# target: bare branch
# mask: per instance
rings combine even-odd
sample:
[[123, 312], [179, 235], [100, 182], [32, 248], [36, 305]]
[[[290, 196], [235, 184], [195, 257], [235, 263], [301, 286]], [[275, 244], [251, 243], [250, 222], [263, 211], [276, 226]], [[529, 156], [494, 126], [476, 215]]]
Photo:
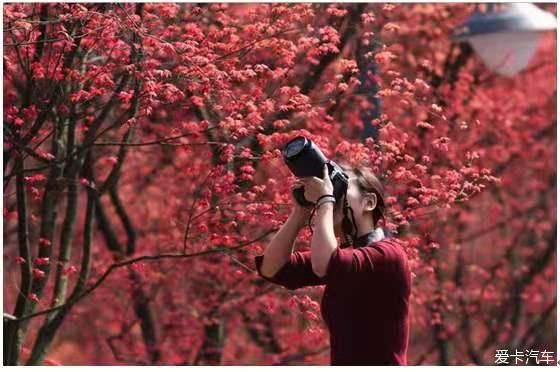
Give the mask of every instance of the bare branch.
[[114, 270], [121, 267], [128, 266], [141, 261], [150, 261], [164, 259], [177, 259], [190, 258], [234, 251], [259, 241], [271, 233], [275, 231], [275, 229], [270, 229], [263, 234], [256, 238], [242, 243], [234, 247], [211, 249], [199, 252], [187, 254], [177, 253], [168, 253], [153, 255], [140, 256], [115, 263], [110, 266], [97, 281], [74, 298], [73, 299], [69, 299], [67, 303], [31, 314], [18, 318], [15, 322], [22, 322], [38, 316], [46, 314], [59, 309], [73, 304], [81, 300], [101, 285]]

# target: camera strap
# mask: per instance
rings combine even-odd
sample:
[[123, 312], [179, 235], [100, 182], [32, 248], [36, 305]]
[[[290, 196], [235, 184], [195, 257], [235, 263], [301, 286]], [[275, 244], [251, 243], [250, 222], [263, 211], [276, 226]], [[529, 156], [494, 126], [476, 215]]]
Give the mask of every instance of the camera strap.
[[[344, 241], [341, 247], [344, 248], [349, 247], [351, 244], [355, 247], [359, 247], [357, 232], [357, 227], [354, 216], [352, 208], [348, 204], [346, 193], [344, 193], [343, 200], [343, 212], [344, 214], [342, 222], [342, 228], [344, 235]], [[308, 227], [313, 235], [313, 230], [311, 226], [311, 222], [315, 211], [315, 208], [314, 208], [308, 219]], [[348, 237], [352, 237], [349, 239]]]
[[[344, 242], [342, 246], [344, 248], [348, 247], [351, 243], [355, 248], [357, 241], [357, 227], [354, 216], [352, 208], [348, 204], [346, 193], [344, 193], [343, 204], [344, 202], [343, 208], [344, 214], [342, 224], [342, 228], [344, 235]], [[348, 238], [348, 236], [351, 236], [351, 242]]]

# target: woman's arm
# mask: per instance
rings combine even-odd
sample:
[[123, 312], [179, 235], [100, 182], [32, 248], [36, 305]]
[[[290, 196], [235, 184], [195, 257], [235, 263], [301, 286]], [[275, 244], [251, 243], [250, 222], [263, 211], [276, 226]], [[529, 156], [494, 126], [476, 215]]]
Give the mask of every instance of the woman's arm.
[[295, 240], [301, 228], [305, 225], [306, 217], [306, 212], [302, 209], [296, 207], [287, 220], [276, 234], [264, 251], [264, 256], [261, 269], [262, 275], [269, 277], [273, 277], [289, 260], [294, 247]]
[[[319, 277], [325, 276], [331, 256], [336, 249], [338, 244], [334, 230], [334, 203], [327, 202], [319, 206], [316, 211], [315, 224], [316, 227], [313, 233], [311, 244], [311, 260], [313, 272]], [[324, 195], [333, 195], [334, 189], [332, 182], [329, 177], [327, 164], [325, 164], [323, 170], [323, 179], [316, 177], [309, 177], [304, 179], [305, 189], [305, 198], [310, 201], [317, 202], [318, 198]]]
[[325, 276], [329, 261], [338, 244], [334, 231], [333, 222], [334, 204], [329, 202], [321, 204], [317, 210], [317, 214], [315, 220], [315, 230], [311, 240], [311, 258], [313, 271], [317, 276], [321, 277]]

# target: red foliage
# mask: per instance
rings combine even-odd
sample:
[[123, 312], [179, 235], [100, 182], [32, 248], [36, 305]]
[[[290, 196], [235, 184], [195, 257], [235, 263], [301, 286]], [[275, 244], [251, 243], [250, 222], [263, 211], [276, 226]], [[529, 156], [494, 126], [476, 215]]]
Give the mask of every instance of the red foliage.
[[[411, 364], [493, 364], [496, 348], [555, 348], [552, 301], [555, 293], [556, 89], [555, 35], [545, 35], [532, 65], [512, 79], [490, 73], [470, 49], [450, 44], [449, 35], [473, 10], [473, 4], [172, 4], [168, 3], [134, 4], [13, 3], [4, 5], [5, 234], [5, 269], [10, 279], [26, 268], [18, 238], [17, 158], [24, 158], [26, 189], [33, 197], [26, 200], [30, 261], [42, 269], [32, 268], [27, 314], [48, 308], [55, 293], [101, 284], [70, 309], [47, 355], [61, 364], [328, 364], [328, 337], [319, 313], [320, 287], [291, 292], [271, 286], [255, 276], [252, 258], [263, 251], [272, 231], [282, 225], [291, 208], [290, 188], [294, 179], [280, 158], [279, 146], [297, 135], [308, 135], [330, 157], [370, 166], [387, 184], [389, 213], [384, 227], [404, 240], [414, 273], [409, 358]], [[380, 137], [361, 141], [365, 114], [372, 109], [371, 99], [360, 86], [377, 83], [382, 115], [369, 119]], [[46, 324], [40, 316], [32, 322], [20, 358], [41, 364], [37, 331]], [[5, 313], [12, 313], [21, 285], [5, 282]], [[105, 276], [112, 264], [136, 257], [171, 255], [114, 268]], [[297, 248], [309, 247], [310, 232], [305, 229], [298, 238]], [[363, 73], [364, 61], [375, 61], [380, 71]], [[88, 227], [88, 211], [92, 204], [92, 226]], [[77, 216], [71, 217], [73, 194]], [[556, 12], [556, 4], [545, 4], [549, 11]]]

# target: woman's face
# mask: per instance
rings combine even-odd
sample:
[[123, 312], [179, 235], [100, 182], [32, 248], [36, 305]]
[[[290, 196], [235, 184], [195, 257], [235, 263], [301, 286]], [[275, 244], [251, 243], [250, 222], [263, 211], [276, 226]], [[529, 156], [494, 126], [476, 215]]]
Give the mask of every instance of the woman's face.
[[[352, 209], [355, 219], [362, 218], [365, 212], [367, 205], [366, 201], [362, 199], [362, 194], [359, 188], [357, 181], [356, 175], [350, 171], [346, 171], [349, 177], [349, 182], [347, 192], [347, 200], [348, 204]], [[334, 215], [334, 224], [339, 230], [341, 227], [341, 223], [344, 217], [343, 210], [343, 202], [341, 199], [337, 204], [335, 208]]]

